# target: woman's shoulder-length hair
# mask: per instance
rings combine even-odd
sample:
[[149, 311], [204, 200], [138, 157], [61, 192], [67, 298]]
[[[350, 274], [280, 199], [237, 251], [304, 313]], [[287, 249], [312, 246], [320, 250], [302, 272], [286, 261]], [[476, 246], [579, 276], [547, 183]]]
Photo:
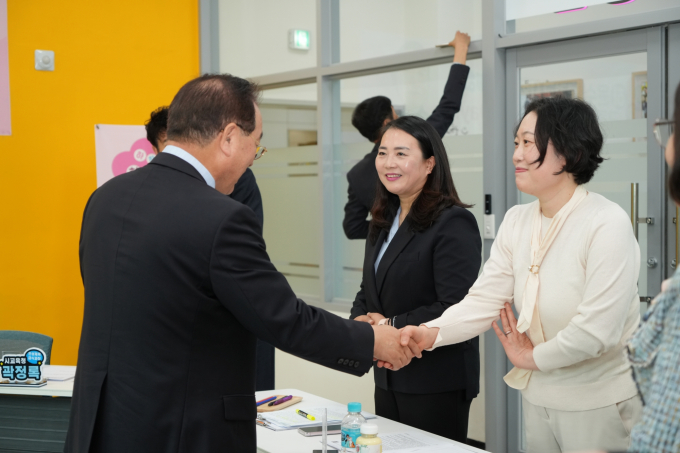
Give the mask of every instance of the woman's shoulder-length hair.
[[676, 89], [674, 105], [674, 139], [673, 143], [674, 149], [674, 162], [668, 180], [668, 186], [671, 197], [676, 203], [680, 204], [680, 83]]
[[[407, 217], [409, 224], [409, 229], [414, 232], [422, 231], [430, 227], [441, 214], [443, 210], [452, 206], [467, 208], [473, 206], [464, 203], [460, 200], [451, 175], [449, 161], [441, 138], [433, 126], [421, 118], [413, 116], [402, 116], [386, 125], [383, 129], [382, 134], [391, 129], [398, 129], [414, 137], [419, 144], [424, 160], [434, 156], [435, 165], [428, 177], [421, 192], [413, 203]], [[369, 229], [369, 239], [374, 245], [382, 229], [389, 231], [399, 206], [399, 197], [389, 192], [378, 178], [375, 199], [371, 212], [372, 218]]]

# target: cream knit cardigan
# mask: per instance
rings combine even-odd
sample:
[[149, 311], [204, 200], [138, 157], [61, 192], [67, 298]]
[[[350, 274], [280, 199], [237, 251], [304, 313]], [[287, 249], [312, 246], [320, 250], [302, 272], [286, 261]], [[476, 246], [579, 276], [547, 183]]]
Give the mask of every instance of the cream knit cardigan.
[[[624, 344], [639, 324], [640, 309], [637, 285], [640, 263], [640, 252], [627, 214], [616, 204], [597, 194], [591, 192], [569, 216], [547, 254], [540, 269], [540, 286], [537, 301], [546, 342], [534, 347], [534, 360], [540, 371], [534, 371], [522, 394], [531, 404], [566, 411], [580, 411], [604, 407], [634, 397], [637, 392], [624, 351]], [[424, 325], [441, 328], [433, 348], [465, 341], [483, 333], [497, 320], [505, 302], [515, 302], [519, 314], [530, 263], [530, 240], [535, 203], [514, 206], [507, 212], [482, 273], [463, 300], [446, 310], [440, 317]]]

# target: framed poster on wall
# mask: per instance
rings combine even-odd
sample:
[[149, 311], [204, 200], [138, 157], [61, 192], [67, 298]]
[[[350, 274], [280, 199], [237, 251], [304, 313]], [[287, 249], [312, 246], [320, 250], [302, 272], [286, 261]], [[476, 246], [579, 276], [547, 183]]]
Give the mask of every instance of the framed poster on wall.
[[647, 71], [641, 71], [632, 73], [632, 119], [638, 119], [647, 118], [647, 92], [648, 86], [647, 75]]
[[583, 79], [572, 79], [574, 80], [554, 81], [550, 81], [542, 83], [530, 84], [522, 85], [520, 92], [520, 100], [524, 110], [534, 99], [561, 96], [571, 99], [576, 98], [583, 99]]

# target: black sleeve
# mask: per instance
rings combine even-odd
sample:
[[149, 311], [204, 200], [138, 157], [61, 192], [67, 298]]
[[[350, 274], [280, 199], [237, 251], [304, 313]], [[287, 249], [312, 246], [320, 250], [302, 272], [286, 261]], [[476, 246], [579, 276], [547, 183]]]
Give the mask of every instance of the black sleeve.
[[440, 317], [446, 309], [462, 300], [466, 295], [478, 276], [481, 264], [481, 239], [477, 223], [472, 213], [465, 209], [454, 209], [443, 218], [439, 226], [434, 245], [433, 261], [434, 279], [437, 299], [433, 304], [422, 306], [396, 317], [395, 327], [401, 328], [407, 325], [418, 325]]
[[351, 181], [348, 176], [348, 200], [344, 208], [345, 214], [343, 221], [343, 229], [348, 239], [364, 239], [368, 238], [369, 222], [367, 218], [369, 211], [358, 198], [355, 193]]
[[368, 312], [365, 294], [363, 279], [359, 291], [356, 296], [352, 307], [350, 313], [350, 319], [354, 319], [359, 316], [366, 315]]
[[470, 69], [467, 65], [453, 64], [450, 70], [449, 76], [445, 86], [443, 95], [438, 105], [427, 120], [437, 131], [442, 138], [452, 124], [455, 115], [459, 112], [464, 91], [467, 79]]
[[255, 214], [260, 222], [260, 225], [263, 226], [263, 218], [262, 197], [253, 172], [248, 168], [238, 181], [230, 197], [235, 200], [249, 207]]
[[[270, 261], [265, 249], [265, 243], [258, 231], [257, 220], [251, 210], [236, 204], [234, 210], [224, 219], [215, 236], [210, 263], [212, 289], [220, 301], [244, 327], [262, 340], [284, 351], [318, 364], [337, 370], [360, 376], [366, 373], [372, 366], [374, 335], [371, 325], [341, 318], [322, 309], [310, 306], [296, 297], [283, 275], [278, 272]], [[347, 358], [351, 361], [352, 366], [347, 365]]]

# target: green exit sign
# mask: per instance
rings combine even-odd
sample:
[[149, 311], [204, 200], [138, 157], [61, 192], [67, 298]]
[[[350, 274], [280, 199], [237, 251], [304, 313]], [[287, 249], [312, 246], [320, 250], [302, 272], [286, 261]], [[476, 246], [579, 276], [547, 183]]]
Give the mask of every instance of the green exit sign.
[[302, 50], [310, 50], [310, 32], [306, 30], [289, 30], [289, 46], [291, 49]]

